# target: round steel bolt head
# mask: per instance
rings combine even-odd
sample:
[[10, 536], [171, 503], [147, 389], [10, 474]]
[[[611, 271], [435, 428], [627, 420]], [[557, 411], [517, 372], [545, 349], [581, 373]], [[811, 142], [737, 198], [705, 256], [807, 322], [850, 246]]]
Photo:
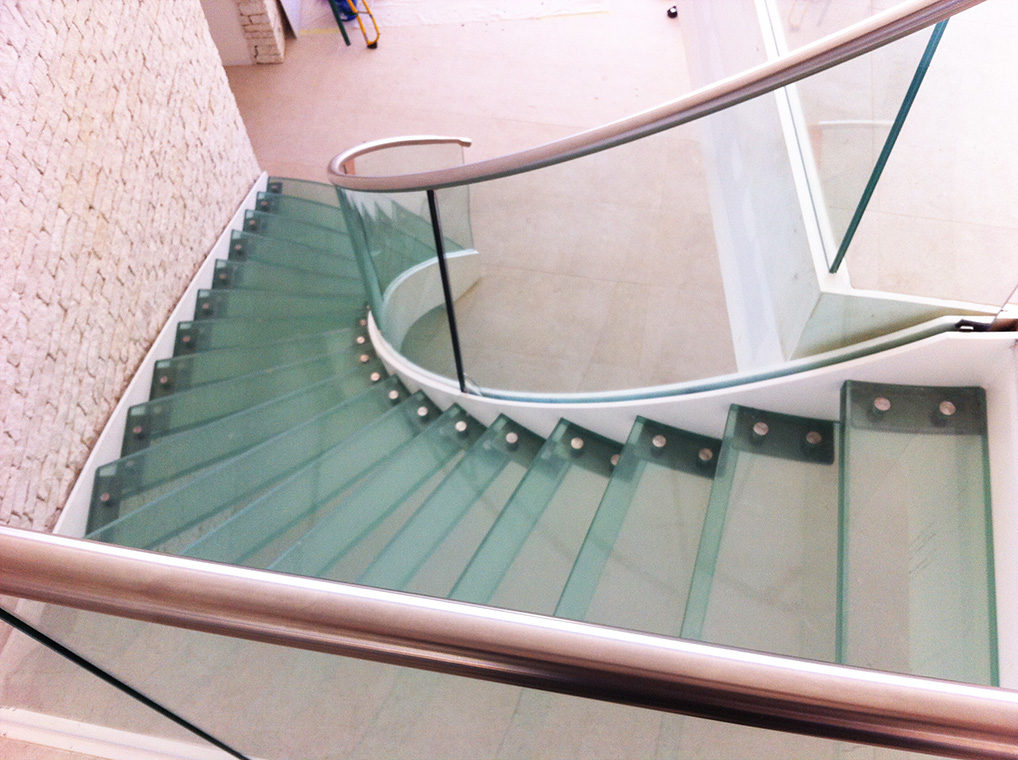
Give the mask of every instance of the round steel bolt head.
[[510, 432], [505, 435], [505, 440], [508, 446], [512, 447], [518, 444], [519, 438], [518, 434], [515, 432]]
[[243, 245], [238, 243], [234, 245], [234, 250], [240, 253], [243, 249]]
[[364, 336], [357, 336], [355, 340], [356, 344], [361, 345], [363, 345], [366, 341], [366, 337]]
[[111, 494], [107, 492], [100, 494], [99, 500], [104, 503], [110, 502], [111, 498]]
[[420, 406], [417, 410], [417, 416], [423, 419], [427, 417], [429, 413], [429, 410], [427, 406]]
[[395, 401], [399, 399], [399, 391], [394, 389], [389, 391], [388, 396], [389, 400]]
[[667, 442], [665, 436], [658, 434], [653, 437], [651, 442], [653, 447], [657, 449], [661, 449], [664, 448]]
[[620, 455], [618, 454], [613, 454], [610, 459], [611, 464], [613, 467], [617, 465], [620, 459]]
[[709, 448], [706, 447], [699, 450], [698, 454], [698, 458], [701, 463], [709, 463], [714, 457], [713, 451]]
[[873, 402], [873, 407], [876, 412], [880, 413], [884, 413], [890, 410], [891, 406], [890, 400], [885, 397], [876, 397]]
[[381, 375], [380, 373], [376, 371], [377, 372], [372, 372], [369, 377], [370, 377], [371, 382], [377, 382], [381, 379]]
[[584, 440], [579, 437], [575, 437], [570, 440], [570, 445], [573, 450], [578, 452], [582, 450], [584, 446]]
[[360, 363], [368, 363], [370, 360], [370, 355], [366, 354], [361, 354], [359, 358]]
[[181, 339], [183, 343], [190, 343], [191, 341], [191, 336], [189, 335], [183, 335]]
[[158, 382], [162, 385], [166, 385], [169, 381], [169, 380], [168, 376], [160, 376]]
[[227, 273], [223, 272], [218, 275], [219, 280], [225, 281], [227, 278]]
[[769, 433], [769, 428], [768, 424], [762, 421], [754, 423], [752, 430], [754, 435], [761, 438], [765, 436]]
[[823, 440], [822, 436], [819, 432], [815, 431], [811, 431], [806, 434], [805, 439], [806, 443], [811, 446], [816, 446], [820, 444]]
[[203, 302], [205, 303], [202, 303], [201, 308], [204, 310], [208, 310], [211, 308], [211, 304], [207, 302]]
[[363, 318], [359, 320], [359, 326], [363, 327], [367, 326], [367, 320]]
[[142, 426], [138, 425], [132, 428], [132, 433], [135, 435], [140, 435], [142, 434], [144, 430]]
[[944, 416], [947, 417], [954, 415], [957, 410], [956, 405], [952, 402], [948, 400], [944, 400], [939, 404], [938, 409], [939, 413]]
[[467, 432], [468, 427], [468, 423], [464, 420], [460, 420], [455, 423], [455, 429], [457, 433], [464, 434]]

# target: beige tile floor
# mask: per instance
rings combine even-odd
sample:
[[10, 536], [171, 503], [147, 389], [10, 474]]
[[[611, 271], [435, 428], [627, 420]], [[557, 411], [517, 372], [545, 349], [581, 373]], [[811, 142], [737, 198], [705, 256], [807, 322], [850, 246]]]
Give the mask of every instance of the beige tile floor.
[[[536, 391], [605, 390], [674, 382], [733, 371], [735, 366], [697, 136], [688, 128], [559, 167], [472, 187], [470, 201], [474, 243], [485, 261], [481, 282], [460, 300], [458, 319], [467, 374], [480, 386]], [[465, 158], [476, 160], [535, 145], [613, 120], [677, 97], [690, 89], [679, 26], [668, 18], [663, 0], [634, 0], [601, 13], [535, 19], [386, 29], [378, 50], [343, 46], [337, 34], [308, 35], [291, 41], [282, 67], [230, 67], [228, 74], [262, 166], [271, 173], [324, 181], [326, 163], [338, 151], [368, 139], [409, 134], [453, 134], [475, 139]], [[438, 371], [450, 366], [445, 335], [417, 335], [405, 345], [422, 348], [410, 357]], [[437, 319], [417, 331], [442, 325]]]

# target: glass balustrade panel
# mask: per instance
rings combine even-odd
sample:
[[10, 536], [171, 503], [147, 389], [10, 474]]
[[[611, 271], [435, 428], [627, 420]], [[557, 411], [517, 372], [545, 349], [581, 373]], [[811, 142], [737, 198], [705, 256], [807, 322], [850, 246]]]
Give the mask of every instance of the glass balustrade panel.
[[[987, 312], [1005, 302], [1018, 267], [1018, 156], [1010, 144], [1018, 124], [1018, 106], [1011, 95], [1018, 86], [1018, 51], [1011, 42], [1018, 26], [1014, 5], [1006, 0], [989, 0], [951, 18], [878, 180], [873, 173], [874, 161], [886, 140], [886, 129], [903, 100], [902, 96], [931, 33], [923, 31], [854, 61], [795, 85], [836, 243], [842, 245], [842, 231], [857, 207], [859, 192], [872, 182], [873, 194], [845, 253], [853, 288], [981, 305]], [[779, 4], [790, 14], [793, 6], [806, 11], [798, 31], [784, 27], [791, 45], [827, 26], [831, 17], [868, 15], [870, 3], [806, 3], [787, 0]]]
[[[346, 213], [372, 314], [384, 337], [392, 347], [414, 361], [421, 355], [431, 357], [424, 367], [447, 377], [457, 377], [440, 265], [427, 195], [423, 192], [382, 194], [340, 190], [340, 200]], [[477, 257], [446, 240], [451, 271], [473, 263]]]
[[[0, 733], [0, 756], [22, 760], [84, 760], [112, 748], [122, 753], [134, 751], [140, 754], [157, 750], [183, 757], [230, 757], [224, 752], [218, 754], [211, 744], [75, 663], [5, 621], [0, 623], [0, 691], [3, 729]], [[66, 645], [74, 642], [75, 636], [62, 625], [70, 611], [57, 611], [58, 620], [50, 626], [54, 611], [40, 604], [3, 598], [4, 611], [35, 624]], [[117, 642], [107, 639], [107, 649], [96, 659], [110, 661]], [[136, 685], [148, 697], [145, 684]], [[198, 728], [205, 730], [198, 715]]]
[[[468, 387], [544, 392], [602, 391], [653, 385], [726, 373], [735, 368], [702, 158], [696, 127], [684, 127], [602, 153], [524, 174], [470, 186], [469, 208], [448, 209], [444, 192], [439, 192], [443, 225], [454, 229], [456, 213], [469, 211], [476, 252], [450, 258], [460, 343]], [[420, 350], [406, 356], [429, 369], [448, 358]], [[410, 331], [429, 329], [425, 322]]]
[[[299, 757], [305, 760], [331, 760], [335, 758], [436, 758], [463, 757], [606, 758], [631, 757], [733, 760], [737, 758], [816, 759], [921, 757], [910, 754], [738, 726], [498, 684], [167, 627], [49, 605], [20, 605], [21, 618], [180, 716], [249, 757]], [[3, 692], [15, 707], [58, 716], [196, 744], [190, 735], [107, 692], [111, 688], [37, 648], [22, 656], [11, 640], [4, 649]], [[554, 700], [559, 721], [537, 723], [537, 732], [521, 732], [527, 713], [544, 700]]]

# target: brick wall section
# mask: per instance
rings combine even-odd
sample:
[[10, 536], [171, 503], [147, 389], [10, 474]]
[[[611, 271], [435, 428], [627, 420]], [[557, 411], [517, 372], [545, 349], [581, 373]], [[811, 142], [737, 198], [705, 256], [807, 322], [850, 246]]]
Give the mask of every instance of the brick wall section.
[[96, 437], [149, 346], [200, 263], [260, 173], [198, 0], [162, 0], [136, 3], [117, 0], [0, 0], [0, 377], [0, 524], [50, 530]]
[[277, 0], [236, 0], [242, 28], [247, 39], [252, 58], [256, 64], [271, 63], [281, 63], [284, 57], [285, 43], [282, 17]]

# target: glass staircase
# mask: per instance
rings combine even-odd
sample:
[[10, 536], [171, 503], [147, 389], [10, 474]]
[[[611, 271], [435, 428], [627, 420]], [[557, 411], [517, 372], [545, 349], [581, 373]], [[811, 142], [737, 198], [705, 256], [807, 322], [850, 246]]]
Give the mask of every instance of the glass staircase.
[[[195, 319], [179, 324], [174, 358], [157, 363], [150, 401], [130, 410], [121, 458], [97, 470], [88, 539], [435, 596], [813, 659], [989, 684], [997, 679], [985, 402], [979, 388], [928, 388], [847, 382], [840, 421], [818, 420], [732, 405], [721, 441], [637, 417], [626, 442], [613, 441], [562, 418], [546, 440], [504, 414], [486, 426], [455, 404], [444, 410], [385, 371], [369, 343], [359, 265], [334, 187], [274, 178], [216, 269], [215, 286], [199, 295]], [[529, 691], [489, 730], [502, 737], [503, 756], [535, 755], [564, 726], [595, 731], [605, 705]], [[660, 753], [699, 757], [699, 748], [751, 730], [668, 717], [670, 729], [655, 728]], [[404, 672], [393, 710], [431, 710], [448, 686], [434, 674]], [[406, 210], [388, 217], [386, 236], [415, 252], [422, 219], [400, 226]], [[818, 740], [797, 738], [778, 741], [774, 756], [814, 756]], [[378, 714], [379, 726], [397, 718]]]

